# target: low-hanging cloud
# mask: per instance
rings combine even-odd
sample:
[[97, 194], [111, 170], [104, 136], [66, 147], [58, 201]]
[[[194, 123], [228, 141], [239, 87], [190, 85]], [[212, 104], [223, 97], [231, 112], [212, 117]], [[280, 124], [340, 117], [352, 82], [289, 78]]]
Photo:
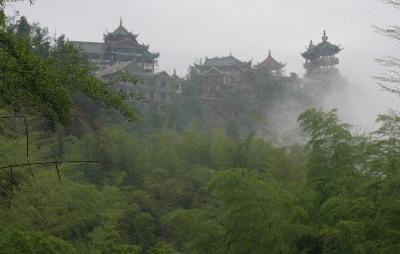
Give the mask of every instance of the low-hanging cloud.
[[101, 41], [104, 32], [115, 29], [121, 16], [126, 27], [136, 33], [140, 34], [139, 41], [149, 44], [152, 51], [160, 52], [159, 69], [171, 72], [176, 68], [180, 75], [185, 75], [190, 64], [200, 58], [232, 54], [243, 60], [252, 60], [256, 63], [262, 60], [270, 48], [276, 59], [286, 63], [286, 73], [295, 72], [301, 75], [304, 73], [302, 65], [304, 61], [300, 55], [311, 40], [318, 42], [324, 29], [328, 31], [329, 41], [341, 45], [344, 49], [338, 56], [342, 62], [338, 67], [349, 82], [349, 87], [341, 94], [334, 95], [326, 100], [326, 107], [337, 107], [345, 120], [364, 126], [372, 122], [377, 113], [383, 113], [390, 107], [398, 108], [400, 99], [381, 91], [372, 77], [384, 71], [373, 59], [386, 56], [397, 56], [400, 50], [400, 45], [375, 33], [372, 25], [383, 26], [400, 23], [399, 10], [393, 9], [377, 0], [340, 0], [332, 1], [310, 0], [254, 0], [250, 1], [228, 0], [205, 0], [201, 1], [191, 0], [119, 0], [115, 1], [103, 0], [37, 0], [32, 7], [27, 3], [13, 4], [7, 8], [7, 13], [11, 15], [17, 9], [30, 20], [49, 27], [51, 32], [63, 33], [72, 40]]

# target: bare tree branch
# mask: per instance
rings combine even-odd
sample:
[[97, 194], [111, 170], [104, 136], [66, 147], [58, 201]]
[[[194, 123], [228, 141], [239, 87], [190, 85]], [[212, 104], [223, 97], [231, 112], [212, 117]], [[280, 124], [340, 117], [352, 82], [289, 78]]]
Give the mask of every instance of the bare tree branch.
[[13, 190], [13, 166], [11, 165], [7, 167], [10, 169], [10, 194], [8, 207], [10, 210], [12, 202]]
[[400, 8], [400, 0], [380, 0], [384, 3], [390, 5], [396, 8]]
[[383, 35], [384, 36], [391, 38], [395, 40], [400, 40], [400, 26], [391, 26], [384, 28], [374, 26], [375, 29], [378, 33]]
[[56, 161], [55, 165], [57, 172], [59, 180], [60, 183], [61, 181], [60, 171], [58, 165], [58, 164]]
[[25, 128], [26, 142], [26, 155], [27, 163], [29, 164], [28, 166], [28, 170], [29, 168], [32, 177], [35, 182], [35, 177], [32, 169], [30, 165], [29, 148], [29, 134], [28, 125], [26, 117], [22, 118], [24, 119]]
[[17, 164], [13, 164], [6, 166], [0, 167], [0, 170], [10, 168], [10, 167], [14, 168], [30, 166], [42, 165], [61, 164], [75, 164], [84, 163], [103, 164], [111, 164], [110, 162], [106, 161], [88, 160], [73, 160], [69, 161], [51, 161], [39, 162], [27, 163]]

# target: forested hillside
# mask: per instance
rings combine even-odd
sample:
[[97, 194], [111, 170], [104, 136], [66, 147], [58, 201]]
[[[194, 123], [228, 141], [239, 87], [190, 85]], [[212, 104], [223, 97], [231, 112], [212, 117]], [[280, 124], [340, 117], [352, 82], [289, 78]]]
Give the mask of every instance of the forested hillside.
[[[378, 128], [370, 133], [356, 132], [352, 126], [338, 119], [337, 110], [307, 109], [296, 118], [306, 144], [277, 144], [273, 138], [263, 139], [256, 135], [257, 125], [251, 122], [245, 132], [245, 123], [253, 119], [234, 119], [224, 128], [207, 128], [200, 107], [195, 103], [171, 106], [161, 113], [157, 110], [132, 107], [132, 100], [142, 101], [141, 97], [111, 90], [112, 83], [100, 81], [91, 74], [91, 66], [63, 37], [51, 38], [46, 29], [28, 22], [24, 17], [6, 22], [3, 5], [8, 1], [0, 0], [0, 253], [15, 254], [20, 253], [167, 254], [190, 253], [197, 254], [224, 253], [235, 254], [292, 253], [329, 254], [334, 253], [387, 254], [400, 252], [400, 118], [395, 112], [377, 116]], [[278, 95], [294, 91], [275, 87], [276, 94], [263, 103], [267, 104]], [[122, 75], [120, 80], [136, 83], [134, 77]], [[287, 97], [304, 99], [302, 94]]]

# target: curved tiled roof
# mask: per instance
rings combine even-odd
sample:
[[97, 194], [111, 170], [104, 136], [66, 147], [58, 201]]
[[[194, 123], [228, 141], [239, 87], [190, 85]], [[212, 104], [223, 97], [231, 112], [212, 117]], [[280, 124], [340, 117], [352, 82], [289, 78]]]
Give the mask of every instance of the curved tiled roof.
[[302, 55], [305, 59], [312, 60], [318, 59], [319, 57], [324, 56], [332, 56], [338, 53], [343, 49], [339, 48], [341, 47], [328, 42], [328, 38], [326, 35], [326, 31], [324, 31], [324, 34], [322, 38], [322, 42], [317, 45], [313, 45], [312, 40], [306, 52], [302, 53]]
[[263, 68], [271, 70], [278, 70], [282, 69], [285, 65], [280, 63], [273, 58], [271, 54], [271, 51], [269, 51], [268, 56], [265, 60], [256, 66], [254, 67], [257, 69], [261, 69]]
[[227, 57], [220, 57], [222, 58], [217, 57], [213, 58], [206, 58], [204, 65], [207, 66], [220, 67], [231, 66], [240, 65], [244, 62], [242, 62], [236, 58], [231, 55]]

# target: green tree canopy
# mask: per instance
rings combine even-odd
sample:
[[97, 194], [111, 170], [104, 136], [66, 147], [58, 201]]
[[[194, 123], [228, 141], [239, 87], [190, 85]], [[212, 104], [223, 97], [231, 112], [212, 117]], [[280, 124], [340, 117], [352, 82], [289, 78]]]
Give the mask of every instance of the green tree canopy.
[[[69, 44], [62, 37], [58, 39], [56, 44], [49, 47], [49, 43], [44, 37], [43, 30], [35, 29], [28, 23], [25, 17], [21, 17], [15, 30], [10, 30], [5, 22], [4, 6], [8, 1], [0, 0], [0, 109], [5, 109], [11, 113], [21, 113], [41, 115], [54, 122], [65, 124], [69, 123], [71, 114], [76, 106], [73, 99], [77, 95], [84, 95], [98, 102], [105, 107], [116, 109], [129, 119], [135, 119], [136, 116], [126, 101], [127, 94], [113, 92], [108, 84], [98, 79], [91, 74], [90, 64]], [[124, 80], [134, 81], [130, 78], [123, 77]], [[35, 32], [32, 37], [32, 29]]]

